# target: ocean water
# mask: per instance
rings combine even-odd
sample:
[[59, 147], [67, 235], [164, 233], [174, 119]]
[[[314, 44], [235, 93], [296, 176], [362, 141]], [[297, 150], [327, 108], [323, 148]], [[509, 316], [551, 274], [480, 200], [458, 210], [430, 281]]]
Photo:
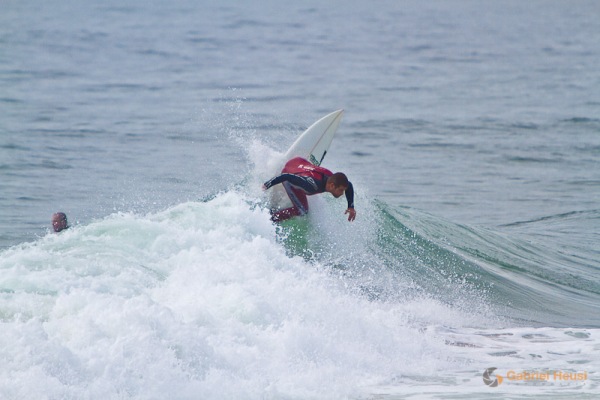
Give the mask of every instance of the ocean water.
[[[159, 1], [20, 2], [9, 0], [0, 5], [0, 399], [236, 399], [597, 398], [600, 388], [600, 6], [596, 1], [505, 1], [257, 2]], [[310, 198], [310, 216], [278, 225], [271, 224], [266, 199], [260, 188], [299, 133], [318, 118], [341, 107], [347, 110], [324, 166], [347, 173], [356, 188], [357, 221], [346, 222], [343, 202], [324, 195]], [[50, 216], [58, 210], [67, 213], [72, 228], [59, 234], [50, 233]]]

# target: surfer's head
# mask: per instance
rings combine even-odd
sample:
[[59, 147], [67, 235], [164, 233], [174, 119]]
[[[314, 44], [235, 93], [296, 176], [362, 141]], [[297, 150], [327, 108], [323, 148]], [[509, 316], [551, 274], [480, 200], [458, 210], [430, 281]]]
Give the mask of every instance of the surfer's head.
[[57, 212], [52, 215], [52, 225], [55, 232], [59, 232], [63, 230], [68, 228], [68, 226], [67, 217], [65, 213], [61, 212]]
[[337, 198], [343, 195], [346, 189], [348, 188], [349, 182], [345, 174], [339, 172], [332, 175], [327, 179], [326, 186], [326, 191], [330, 193]]

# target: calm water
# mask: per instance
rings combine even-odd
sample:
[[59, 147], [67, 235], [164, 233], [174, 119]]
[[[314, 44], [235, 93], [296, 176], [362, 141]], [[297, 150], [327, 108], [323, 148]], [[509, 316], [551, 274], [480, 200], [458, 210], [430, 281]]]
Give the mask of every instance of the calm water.
[[[424, 392], [428, 397], [543, 396], [594, 396], [600, 384], [600, 279], [600, 3], [594, 1], [418, 2], [305, 2], [285, 5], [272, 0], [249, 3], [100, 1], [75, 2], [6, 1], [0, 13], [0, 269], [1, 351], [0, 398], [345, 398], [408, 397]], [[310, 219], [279, 229], [269, 223], [258, 187], [271, 174], [266, 167], [312, 122], [339, 107], [347, 110], [324, 166], [347, 173], [357, 189], [358, 221], [348, 226], [335, 203], [317, 197]], [[508, 382], [493, 390], [482, 383], [482, 372], [491, 366], [502, 376], [509, 370], [586, 370], [586, 382]], [[52, 212], [65, 211], [74, 229], [60, 235], [48, 234]]]

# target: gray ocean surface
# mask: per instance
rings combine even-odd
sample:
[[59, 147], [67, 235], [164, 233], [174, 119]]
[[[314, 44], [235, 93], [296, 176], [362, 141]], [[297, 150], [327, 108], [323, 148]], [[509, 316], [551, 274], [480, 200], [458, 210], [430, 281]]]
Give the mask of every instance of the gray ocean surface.
[[[562, 345], [565, 337], [583, 340], [579, 355], [590, 349], [588, 358], [551, 358], [542, 368], [584, 365], [592, 378], [574, 390], [527, 388], [526, 396], [573, 395], [591, 399], [600, 385], [598, 348], [600, 316], [600, 1], [436, 1], [318, 2], [116, 1], [7, 1], [0, 2], [0, 239], [2, 314], [7, 350], [32, 323], [52, 323], [61, 312], [46, 307], [86, 285], [83, 278], [63, 292], [55, 282], [69, 282], [82, 271], [74, 267], [46, 286], [29, 275], [58, 267], [52, 255], [69, 257], [81, 250], [81, 260], [91, 260], [105, 250], [107, 263], [127, 270], [132, 265], [119, 261], [125, 250], [77, 249], [75, 243], [108, 236], [111, 243], [130, 237], [99, 225], [123, 215], [139, 215], [182, 212], [191, 222], [196, 214], [183, 204], [198, 202], [216, 215], [223, 205], [210, 203], [220, 193], [230, 193], [253, 181], [252, 170], [270, 155], [263, 147], [282, 153], [308, 125], [328, 113], [343, 107], [345, 114], [324, 166], [348, 174], [357, 192], [357, 221], [384, 227], [368, 253], [393, 272], [386, 285], [352, 269], [360, 256], [330, 262], [345, 271], [347, 283], [379, 299], [394, 291], [422, 293], [461, 312], [468, 307], [457, 293], [442, 295], [445, 285], [430, 277], [451, 267], [453, 285], [463, 278], [491, 305], [501, 322], [463, 322], [458, 329], [471, 344], [458, 347], [494, 349], [497, 343], [477, 343], [478, 338], [503, 338], [503, 333], [470, 332], [470, 328], [560, 329], [552, 332], [513, 331], [516, 349], [455, 357], [461, 360], [488, 360], [491, 353], [522, 360], [537, 359], [527, 349], [533, 337]], [[329, 396], [293, 380], [298, 371], [274, 364], [273, 369], [287, 371], [277, 385], [229, 370], [230, 374], [255, 386], [231, 386], [252, 398], [358, 398], [380, 396], [412, 397], [421, 385], [432, 387], [432, 398], [458, 392], [485, 398], [491, 390], [480, 383], [484, 365], [465, 361], [463, 365], [477, 365], [452, 382], [452, 366], [422, 363], [414, 375], [391, 367], [359, 385], [377, 389], [345, 392], [319, 383]], [[12, 372], [3, 371], [0, 392], [9, 398], [45, 393], [12, 389], [9, 381], [22, 379], [23, 387], [40, 377], [31, 371], [37, 365], [53, 377], [52, 365], [71, 371], [61, 387], [51, 385], [46, 398], [79, 398], [96, 395], [111, 398], [148, 398], [143, 383], [156, 377], [105, 373], [106, 383], [118, 376], [116, 387], [91, 378], [94, 367], [45, 346], [46, 361], [14, 362]], [[196, 375], [188, 381], [168, 377], [181, 385], [174, 398], [219, 398], [210, 389], [227, 387], [227, 378], [202, 381], [207, 386], [186, 386]], [[77, 238], [66, 236], [65, 243], [49, 234], [51, 214], [65, 211]], [[456, 335], [450, 323], [423, 319], [420, 333], [434, 326], [441, 335]], [[48, 344], [30, 330], [23, 340], [26, 345]], [[156, 398], [168, 398], [167, 384], [151, 389]], [[105, 365], [128, 369], [126, 361], [108, 360]], [[164, 334], [185, 350], [189, 339], [176, 339]], [[140, 279], [154, 289], [153, 272]], [[152, 244], [152, 262], [164, 253]], [[100, 331], [92, 331], [81, 339], [95, 341]], [[357, 306], [367, 321], [373, 310]], [[131, 238], [143, 233], [147, 226], [142, 222]], [[173, 362], [158, 359], [164, 372]], [[186, 240], [171, 245], [185, 252]], [[475, 375], [478, 384], [460, 386]], [[203, 357], [226, 362], [207, 351]], [[368, 367], [353, 372], [367, 376]], [[124, 230], [128, 217], [116, 224]], [[201, 361], [185, 359], [187, 367]], [[38, 255], [48, 244], [47, 257]], [[425, 370], [445, 371], [429, 376]], [[415, 390], [402, 392], [403, 383]], [[221, 332], [221, 325], [206, 323]], [[25, 300], [19, 292], [38, 300]], [[552, 343], [542, 353], [552, 352]]]

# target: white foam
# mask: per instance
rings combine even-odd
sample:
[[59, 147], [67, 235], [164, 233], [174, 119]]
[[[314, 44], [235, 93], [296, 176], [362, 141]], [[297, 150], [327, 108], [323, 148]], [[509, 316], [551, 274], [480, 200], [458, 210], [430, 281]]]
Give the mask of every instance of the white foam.
[[298, 257], [289, 259], [278, 240], [267, 213], [231, 191], [205, 203], [186, 203], [154, 215], [115, 214], [103, 220], [6, 251], [2, 259], [2, 358], [8, 360], [0, 372], [0, 390], [5, 395], [31, 398], [51, 393], [51, 397], [184, 397], [200, 395], [204, 398], [325, 395], [355, 393], [358, 386], [401, 374], [409, 360], [420, 357], [434, 345], [403, 324], [403, 310], [389, 306], [384, 307], [344, 292], [338, 281], [321, 268]]
[[[435, 382], [441, 371], [453, 371], [481, 353], [465, 354], [463, 348], [447, 344], [456, 332], [440, 328], [446, 326], [460, 327], [474, 322], [467, 314], [430, 299], [399, 302], [372, 301], [351, 289], [344, 277], [317, 261], [288, 256], [266, 211], [256, 206], [257, 200], [232, 191], [205, 202], [190, 202], [151, 215], [116, 214], [102, 220], [2, 252], [0, 264], [0, 309], [2, 320], [0, 327], [0, 398], [206, 398], [341, 398], [376, 392], [395, 382], [411, 383], [414, 376]], [[340, 222], [357, 230], [350, 238], [368, 233], [368, 227], [347, 224], [342, 214]], [[333, 235], [332, 243], [344, 238]]]

